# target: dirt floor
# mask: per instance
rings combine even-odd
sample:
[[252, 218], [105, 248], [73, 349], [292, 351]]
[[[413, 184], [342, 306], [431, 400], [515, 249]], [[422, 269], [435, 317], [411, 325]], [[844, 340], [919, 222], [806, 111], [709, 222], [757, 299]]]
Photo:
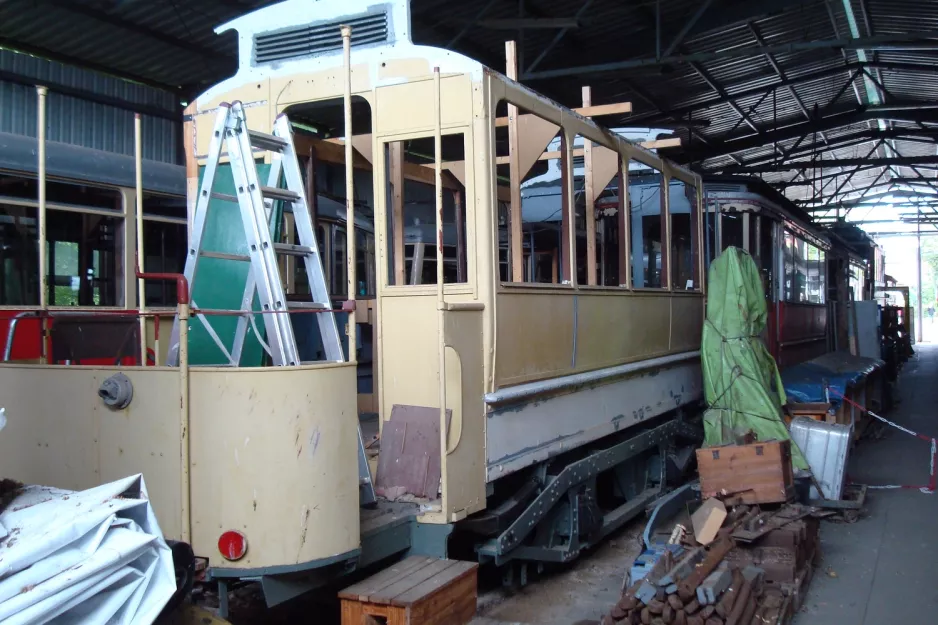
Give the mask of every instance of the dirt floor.
[[645, 519], [640, 517], [615, 534], [609, 539], [571, 564], [535, 577], [527, 587], [512, 592], [497, 586], [490, 589], [480, 588], [478, 615], [473, 625], [492, 625], [506, 623], [528, 623], [542, 625], [569, 625], [582, 621], [598, 621], [603, 613], [609, 611], [620, 595], [626, 570], [641, 550], [641, 534], [644, 529]]

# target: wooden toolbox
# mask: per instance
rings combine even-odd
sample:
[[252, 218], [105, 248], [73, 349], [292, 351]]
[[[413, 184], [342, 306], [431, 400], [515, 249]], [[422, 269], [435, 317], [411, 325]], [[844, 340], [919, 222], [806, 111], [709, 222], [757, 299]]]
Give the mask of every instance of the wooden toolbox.
[[760, 442], [744, 445], [730, 445], [697, 449], [697, 456], [702, 496], [706, 498], [718, 495], [731, 499], [735, 503], [757, 504], [785, 502], [793, 495], [793, 482], [790, 440]]
[[477, 595], [477, 563], [413, 556], [388, 567], [373, 576], [343, 590], [338, 595], [341, 601], [342, 625], [465, 625], [475, 616]]
[[786, 424], [790, 424], [791, 420], [797, 417], [806, 417], [822, 422], [826, 421], [830, 415], [831, 406], [829, 403], [821, 402], [819, 403], [790, 403], [785, 406], [785, 414], [784, 416]]

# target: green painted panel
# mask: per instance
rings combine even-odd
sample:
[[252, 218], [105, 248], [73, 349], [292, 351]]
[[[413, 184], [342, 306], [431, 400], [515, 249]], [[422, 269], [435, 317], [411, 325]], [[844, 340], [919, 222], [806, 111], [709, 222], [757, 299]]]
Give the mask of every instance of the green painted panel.
[[[243, 261], [213, 258], [201, 258], [192, 288], [192, 299], [195, 305], [203, 309], [239, 310], [244, 287], [251, 264]], [[203, 251], [247, 255], [247, 245], [238, 204], [215, 199], [211, 199], [203, 239]], [[189, 344], [189, 357], [191, 365], [226, 365], [228, 361], [200, 320], [194, 318], [190, 321]], [[234, 316], [206, 315], [206, 319], [227, 349], [231, 351], [238, 318]], [[249, 328], [242, 352], [240, 366], [262, 366], [267, 357], [253, 332]], [[220, 164], [217, 168], [213, 192], [234, 195], [235, 191], [230, 165]], [[274, 240], [279, 240], [279, 228], [282, 212], [282, 203], [276, 201], [273, 212]], [[270, 165], [258, 163], [257, 168], [260, 180], [266, 180]], [[262, 315], [255, 315], [255, 322], [260, 334], [265, 335]], [[254, 310], [261, 309], [255, 296]], [[200, 170], [200, 187], [204, 171], [203, 166]]]

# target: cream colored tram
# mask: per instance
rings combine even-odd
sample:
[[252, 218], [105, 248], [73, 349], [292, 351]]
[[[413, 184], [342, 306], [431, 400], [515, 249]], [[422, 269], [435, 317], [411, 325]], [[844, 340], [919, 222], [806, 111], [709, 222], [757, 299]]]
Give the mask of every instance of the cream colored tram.
[[[669, 449], [679, 437], [695, 433], [682, 417], [702, 399], [698, 349], [705, 306], [700, 177], [592, 121], [602, 107], [566, 108], [462, 54], [411, 44], [408, 0], [290, 0], [251, 13], [218, 29], [238, 31], [240, 64], [236, 75], [209, 89], [189, 106], [186, 126], [190, 211], [218, 106], [241, 100], [251, 129], [267, 133], [280, 113], [291, 116], [299, 155], [342, 164], [344, 84], [350, 74], [355, 216], [373, 226], [374, 267], [366, 254], [358, 261], [374, 282], [374, 303], [357, 305], [356, 322], [373, 328], [373, 421], [362, 429], [381, 433], [381, 450], [372, 467], [380, 487], [388, 455], [401, 453], [386, 444], [411, 414], [433, 415], [420, 426], [440, 437], [423, 452], [428, 467], [440, 467], [426, 497], [360, 507], [356, 441], [359, 419], [358, 344], [345, 362], [308, 362], [296, 367], [196, 365], [195, 346], [180, 345], [181, 366], [119, 367], [8, 363], [0, 366], [0, 385], [10, 424], [0, 439], [0, 471], [24, 481], [79, 488], [142, 471], [166, 536], [190, 542], [222, 588], [235, 579], [261, 580], [269, 603], [279, 602], [345, 574], [411, 552], [445, 557], [456, 543], [470, 546], [469, 556], [526, 574], [528, 565], [567, 561], [643, 510], [665, 491]], [[124, 410], [106, 408], [96, 392], [101, 382], [119, 371], [131, 379], [135, 396]], [[233, 559], [219, 551], [219, 539], [234, 532], [246, 541]], [[442, 224], [433, 211], [436, 166], [442, 168]], [[339, 27], [352, 25], [350, 67], [344, 66]], [[561, 190], [550, 197], [538, 190], [554, 174]], [[436, 267], [442, 237], [443, 272]]]

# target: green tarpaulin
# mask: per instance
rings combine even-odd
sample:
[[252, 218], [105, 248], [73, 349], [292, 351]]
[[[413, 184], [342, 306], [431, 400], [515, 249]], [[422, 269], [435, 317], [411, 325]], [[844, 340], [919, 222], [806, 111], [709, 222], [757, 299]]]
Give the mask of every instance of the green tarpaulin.
[[[751, 431], [761, 440], [782, 440], [791, 438], [782, 419], [782, 406], [786, 400], [778, 370], [761, 337], [767, 322], [766, 299], [758, 267], [748, 253], [730, 246], [711, 265], [709, 272], [706, 321], [703, 330], [701, 353], [704, 387], [708, 408], [704, 416], [706, 445], [730, 444], [739, 436]], [[792, 445], [793, 467], [806, 470], [808, 466], [797, 446]]]

